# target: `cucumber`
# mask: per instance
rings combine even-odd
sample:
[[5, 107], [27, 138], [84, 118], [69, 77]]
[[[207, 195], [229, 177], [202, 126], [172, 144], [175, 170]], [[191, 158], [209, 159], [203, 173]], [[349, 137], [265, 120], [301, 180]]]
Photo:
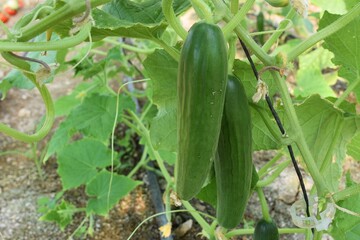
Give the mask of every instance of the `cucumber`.
[[269, 222], [264, 219], [261, 219], [256, 225], [253, 237], [254, 240], [279, 240], [279, 234], [278, 229], [274, 221]]
[[288, 5], [289, 4], [289, 0], [264, 0], [272, 6], [275, 7], [284, 7]]
[[227, 46], [221, 29], [216, 25], [203, 22], [193, 24], [185, 41], [182, 49], [179, 63], [177, 89], [178, 90], [177, 103], [178, 157], [175, 168], [175, 190], [180, 198], [184, 200], [189, 200], [199, 193], [206, 179], [216, 152], [221, 125], [221, 121], [224, 102], [227, 78]]
[[218, 146], [218, 156], [215, 160], [215, 170], [217, 190], [217, 217], [219, 224], [223, 227], [228, 229], [236, 227], [240, 223], [251, 192], [251, 182], [254, 186], [258, 179], [256, 172], [253, 175], [252, 148], [251, 115], [245, 90], [240, 80], [233, 76], [229, 76], [226, 91], [223, 115], [221, 129]]

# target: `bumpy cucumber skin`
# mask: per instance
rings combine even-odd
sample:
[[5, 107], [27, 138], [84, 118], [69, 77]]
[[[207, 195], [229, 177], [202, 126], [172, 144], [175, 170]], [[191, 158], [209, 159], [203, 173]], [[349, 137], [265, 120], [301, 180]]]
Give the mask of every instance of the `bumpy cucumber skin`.
[[199, 22], [192, 26], [184, 43], [181, 53], [179, 67], [177, 87], [178, 91], [177, 119], [178, 139], [178, 157], [175, 168], [175, 173], [176, 191], [179, 197], [184, 200], [189, 200], [199, 193], [206, 179], [216, 152], [221, 125], [221, 120], [224, 102], [227, 77], [227, 51], [226, 42], [220, 28], [216, 25], [203, 22]]
[[278, 229], [276, 225], [272, 220], [272, 222], [268, 222], [264, 219], [261, 219], [256, 225], [253, 237], [254, 240], [279, 240], [279, 234]]
[[218, 158], [215, 159], [215, 170], [217, 185], [217, 218], [220, 225], [225, 228], [230, 229], [236, 227], [241, 221], [251, 190], [251, 183], [256, 184], [257, 178], [257, 174], [253, 176], [252, 147], [251, 114], [246, 95], [245, 90], [241, 82], [233, 76], [229, 76], [227, 85], [221, 129], [218, 146]]
[[272, 6], [275, 7], [284, 7], [288, 6], [289, 2], [289, 0], [264, 0], [267, 2]]

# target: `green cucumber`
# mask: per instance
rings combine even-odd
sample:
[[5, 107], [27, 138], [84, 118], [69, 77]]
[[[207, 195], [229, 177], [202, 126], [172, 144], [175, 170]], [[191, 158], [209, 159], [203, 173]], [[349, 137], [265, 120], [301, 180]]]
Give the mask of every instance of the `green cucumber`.
[[267, 2], [272, 6], [275, 7], [284, 7], [288, 5], [289, 4], [289, 0], [264, 0]]
[[274, 221], [269, 222], [264, 219], [261, 219], [256, 225], [254, 232], [253, 239], [256, 240], [279, 240], [279, 234], [278, 229]]
[[257, 180], [257, 174], [253, 174], [252, 149], [252, 141], [251, 114], [245, 90], [240, 80], [233, 76], [229, 76], [227, 85], [221, 129], [218, 146], [218, 158], [215, 159], [215, 170], [217, 190], [217, 217], [219, 224], [223, 227], [228, 229], [236, 227], [240, 223], [251, 192], [251, 183], [256, 184]]
[[220, 28], [216, 25], [204, 22], [194, 23], [190, 30], [181, 51], [178, 73], [178, 80], [177, 84], [178, 96], [177, 113], [178, 117], [177, 121], [178, 139], [178, 157], [175, 168], [175, 189], [179, 197], [184, 200], [189, 200], [199, 193], [206, 179], [216, 152], [221, 125], [221, 121], [224, 102], [227, 77], [227, 51], [226, 42]]

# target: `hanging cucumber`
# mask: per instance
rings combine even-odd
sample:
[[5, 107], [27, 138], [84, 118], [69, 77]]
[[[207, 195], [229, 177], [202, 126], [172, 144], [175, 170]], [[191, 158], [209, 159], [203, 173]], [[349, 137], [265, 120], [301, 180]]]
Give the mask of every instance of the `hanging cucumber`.
[[254, 240], [279, 240], [279, 234], [278, 229], [275, 223], [272, 221], [269, 222], [264, 219], [261, 219], [256, 225], [253, 237]]
[[230, 229], [236, 227], [241, 221], [251, 190], [251, 183], [256, 184], [257, 178], [257, 174], [253, 174], [252, 149], [251, 115], [245, 90], [240, 80], [233, 76], [229, 76], [226, 91], [223, 115], [221, 129], [218, 146], [218, 158], [215, 159], [215, 170], [217, 190], [217, 218], [219, 223], [222, 227]]
[[221, 29], [216, 25], [203, 22], [199, 22], [192, 26], [184, 43], [181, 53], [179, 67], [177, 88], [178, 92], [177, 118], [178, 140], [178, 157], [175, 168], [175, 173], [176, 191], [179, 197], [184, 200], [189, 200], [197, 194], [201, 189], [205, 181], [214, 158], [217, 147], [220, 130], [227, 78], [227, 49], [225, 40]]
[[275, 7], [284, 7], [288, 5], [289, 4], [289, 0], [264, 0], [267, 2], [272, 6]]

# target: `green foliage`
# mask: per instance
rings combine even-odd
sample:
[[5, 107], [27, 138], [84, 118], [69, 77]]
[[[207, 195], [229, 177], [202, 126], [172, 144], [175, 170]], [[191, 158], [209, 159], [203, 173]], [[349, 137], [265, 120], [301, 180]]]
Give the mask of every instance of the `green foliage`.
[[177, 70], [178, 72], [177, 62], [168, 54], [163, 50], [156, 50], [155, 52], [147, 57], [143, 64], [151, 80], [152, 90], [152, 102], [157, 106], [158, 110], [157, 116], [152, 121], [150, 131], [151, 139], [155, 149], [161, 149], [176, 152], [176, 146], [177, 131], [176, 126], [176, 94], [177, 96], [176, 88]]
[[58, 167], [58, 172], [61, 178], [63, 186], [65, 190], [77, 187], [88, 182], [94, 178], [98, 173], [98, 168], [104, 168], [111, 164], [111, 153], [109, 149], [102, 143], [98, 141], [89, 139], [82, 139], [64, 147], [59, 154], [58, 159], [59, 169]]
[[[360, 225], [360, 218], [357, 216], [352, 216], [347, 213], [340, 210], [337, 210], [334, 220], [334, 223], [332, 224], [332, 228], [330, 232], [333, 238], [338, 240], [352, 240], [359, 239], [360, 235], [359, 227]], [[347, 209], [356, 213], [360, 213], [360, 194], [358, 194], [337, 203], [341, 207]], [[349, 179], [347, 185], [349, 187], [355, 184], [358, 184]]]
[[[92, 14], [95, 22], [95, 26], [92, 32], [95, 40], [109, 36], [119, 36], [136, 38], [149, 39], [160, 36], [168, 25], [163, 20], [164, 18], [161, 6], [161, 1], [157, 0], [152, 0], [137, 2], [129, 0], [124, 1], [113, 1], [107, 4], [101, 9], [95, 9]], [[185, 0], [176, 0], [174, 3], [174, 10], [176, 14], [181, 14], [190, 7], [189, 1]]]
[[[52, 199], [45, 197], [39, 199], [40, 220], [54, 222], [63, 230], [71, 223], [76, 212], [85, 212], [84, 225], [79, 227], [74, 236], [93, 233], [92, 220], [94, 214], [105, 216], [117, 202], [142, 183], [129, 178], [149, 160], [154, 160], [170, 189], [174, 187], [174, 182], [167, 170], [177, 162], [177, 86], [179, 53], [182, 47], [179, 31], [175, 26], [174, 19], [165, 19], [164, 12], [172, 9], [162, 9], [162, 0], [126, 0], [122, 1], [102, 0], [92, 0], [91, 18], [79, 23], [72, 19], [84, 13], [85, 1], [72, 0], [48, 1], [36, 5], [33, 10], [22, 17], [1, 41], [0, 51], [5, 61], [13, 67], [0, 82], [0, 91], [4, 100], [10, 88], [31, 89], [36, 85], [46, 86], [70, 67], [75, 69], [74, 75], [83, 79], [68, 95], [59, 97], [55, 104], [56, 117], [63, 118], [42, 153], [44, 163], [54, 156], [58, 164], [58, 172], [64, 189]], [[243, 59], [228, 59], [234, 65], [230, 72], [243, 81], [251, 111], [253, 151], [270, 150], [282, 151], [290, 143], [294, 148], [296, 158], [313, 179], [318, 193], [323, 199], [339, 191], [346, 154], [360, 161], [360, 118], [356, 109], [360, 101], [360, 16], [359, 0], [340, 0], [336, 1], [314, 0], [310, 3], [320, 8], [311, 9], [309, 18], [297, 16], [290, 6], [279, 10], [259, 8], [266, 18], [265, 22], [260, 16], [256, 26], [252, 19], [247, 17], [237, 20], [235, 25], [242, 26], [234, 31], [246, 44], [253, 56], [258, 71], [265, 67], [274, 66], [287, 69], [290, 85], [286, 86], [281, 78], [272, 71], [264, 72], [261, 77], [268, 87], [268, 93], [287, 133], [282, 136], [265, 100], [254, 104], [252, 98], [257, 91], [257, 83], [250, 65]], [[229, 9], [237, 1], [206, 0], [202, 1], [174, 0], [172, 6], [177, 17], [193, 6], [200, 16], [210, 16], [208, 20], [223, 26], [234, 18]], [[360, 219], [338, 209], [328, 232], [337, 240], [354, 240], [360, 238]], [[197, 198], [217, 207], [216, 181], [211, 172]], [[79, 187], [84, 187], [87, 199], [85, 208], [80, 208], [65, 200], [63, 194]], [[354, 192], [335, 204], [354, 212], [360, 213], [360, 193]], [[137, 161], [136, 157], [127, 162], [127, 153], [138, 149], [140, 143], [148, 152], [130, 175], [125, 176], [123, 171]], [[46, 63], [51, 66], [51, 73], [41, 77], [35, 73], [43, 68], [39, 63], [13, 58], [9, 51], [21, 56], [23, 49], [29, 51], [26, 56]], [[184, 204], [201, 226], [207, 236], [214, 237], [214, 228]], [[273, 33], [273, 14], [289, 15]], [[258, 37], [263, 49], [254, 41], [250, 32], [256, 28], [260, 31], [271, 31]], [[126, 82], [146, 78], [146, 82], [125, 86], [118, 97], [116, 90]], [[268, 169], [277, 169], [278, 164], [274, 161], [265, 168], [261, 177], [272, 174]], [[346, 189], [357, 184], [348, 172], [346, 176]], [[347, 91], [338, 93], [335, 85], [347, 81]], [[80, 48], [63, 48], [64, 44], [73, 47], [86, 40]], [[45, 32], [54, 31], [48, 43]], [[111, 139], [114, 123], [119, 125], [115, 128], [115, 139]], [[317, 20], [321, 18], [319, 28], [316, 33]], [[284, 23], [292, 22], [290, 30]], [[348, 98], [351, 93], [355, 94], [356, 99]], [[90, 31], [88, 20], [93, 24]], [[112, 153], [112, 146], [118, 151]], [[1, 133], [5, 125], [0, 125]]]
[[[357, 53], [360, 51], [360, 31], [358, 27], [360, 23], [360, 17], [358, 17], [353, 21], [345, 26], [335, 34], [325, 39], [324, 47], [334, 53], [335, 56], [332, 60], [336, 65], [341, 66], [339, 72], [339, 76], [344, 78], [348, 81], [350, 85], [355, 83], [357, 84], [354, 89], [358, 102], [360, 101], [360, 84], [357, 83], [360, 82], [360, 55], [355, 53]], [[327, 13], [326, 12], [320, 22], [320, 28], [324, 28], [324, 27], [329, 25], [341, 16]]]
[[111, 187], [109, 190], [109, 186], [111, 177], [111, 173], [104, 171], [98, 173], [95, 178], [86, 185], [86, 193], [90, 198], [87, 205], [87, 213], [93, 213], [105, 216], [118, 201], [125, 196], [134, 189], [138, 185], [142, 182], [132, 180], [132, 179], [127, 177], [115, 174], [112, 179]]
[[38, 203], [39, 207], [39, 211], [43, 214], [40, 218], [41, 221], [54, 222], [58, 224], [61, 230], [63, 230], [72, 222], [73, 216], [75, 212], [76, 207], [73, 205], [64, 200], [61, 201], [61, 203], [57, 204], [53, 201], [47, 198], [41, 198], [43, 199], [39, 199]]

